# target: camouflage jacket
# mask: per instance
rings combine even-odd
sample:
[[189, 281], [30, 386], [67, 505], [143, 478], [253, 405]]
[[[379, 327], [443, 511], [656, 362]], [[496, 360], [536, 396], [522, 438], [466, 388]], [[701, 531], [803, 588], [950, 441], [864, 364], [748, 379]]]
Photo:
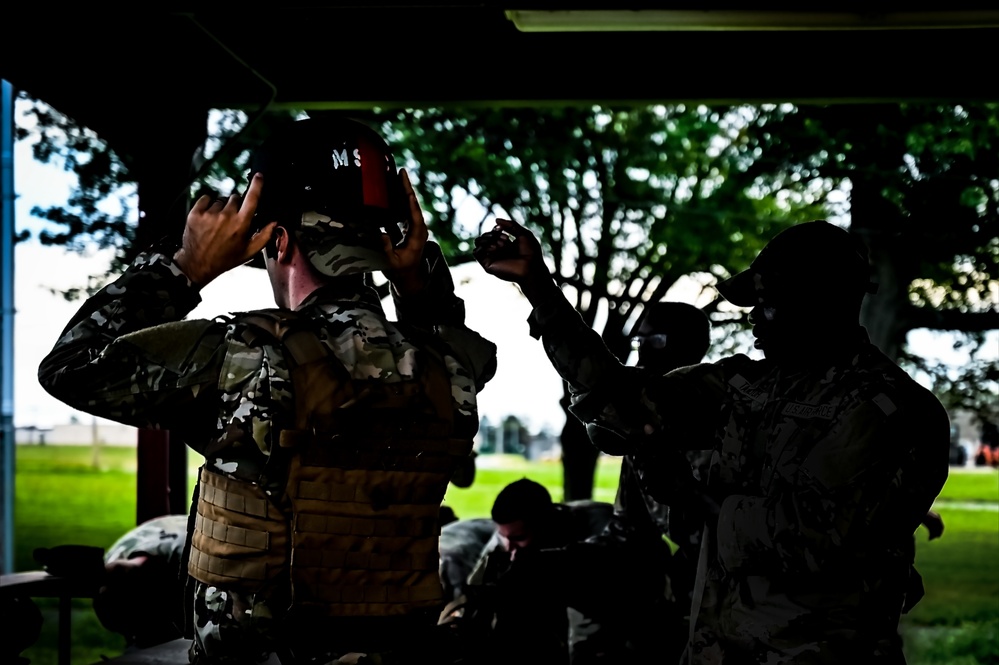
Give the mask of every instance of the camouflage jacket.
[[[270, 458], [272, 424], [280, 417], [290, 395], [290, 377], [279, 346], [250, 346], [243, 341], [240, 316], [228, 315], [209, 320], [181, 320], [201, 301], [197, 292], [169, 256], [155, 252], [141, 254], [122, 276], [85, 302], [39, 367], [39, 381], [50, 394], [75, 408], [133, 426], [178, 431], [190, 447], [202, 455], [215, 471], [257, 483]], [[478, 427], [476, 394], [495, 372], [495, 345], [464, 326], [464, 304], [455, 295], [446, 264], [437, 260], [426, 292], [403, 298], [395, 296], [399, 325], [387, 320], [376, 292], [357, 276], [336, 280], [312, 293], [297, 310], [318, 323], [322, 339], [355, 377], [380, 377], [389, 383], [409, 379], [427, 345], [415, 343], [411, 334], [419, 330], [443, 343], [435, 346], [451, 373], [457, 434], [472, 436]]]
[[[182, 320], [200, 301], [197, 291], [169, 255], [151, 252], [140, 254], [123, 275], [87, 300], [70, 322], [39, 368], [39, 382], [55, 397], [83, 411], [138, 427], [169, 429], [205, 458], [205, 466], [218, 474], [259, 485], [270, 495], [281, 497], [287, 476], [288, 455], [274, 455], [282, 428], [293, 424], [294, 410], [289, 363], [284, 346], [274, 338], [259, 335], [238, 313], [209, 320]], [[449, 270], [435, 245], [428, 243], [429, 280], [422, 292], [401, 297], [392, 290], [399, 322], [388, 321], [376, 292], [361, 274], [337, 278], [312, 293], [297, 309], [298, 318], [313, 326], [318, 338], [342, 364], [351, 377], [395, 383], [413, 379], [432, 353], [449, 371], [454, 418], [452, 436], [471, 440], [478, 428], [476, 396], [495, 371], [495, 346], [464, 325], [464, 304], [454, 293]], [[196, 584], [194, 588], [194, 636], [206, 654], [240, 648], [256, 630], [270, 646], [275, 642], [285, 601], [262, 597]]]
[[118, 560], [129, 559], [142, 555], [159, 557], [167, 561], [169, 571], [179, 571], [184, 547], [187, 539], [188, 514], [168, 515], [151, 519], [126, 532], [106, 551], [104, 558], [105, 564]]
[[[739, 355], [654, 376], [620, 364], [556, 290], [530, 316], [532, 336], [540, 337], [553, 364], [570, 386], [573, 412], [593, 430], [626, 441], [645, 441], [642, 451], [633, 449], [639, 462], [657, 448], [712, 450], [704, 489], [720, 506], [720, 514], [704, 526], [692, 611], [691, 636], [685, 662], [826, 663], [899, 659], [898, 617], [913, 552], [913, 534], [945, 482], [948, 470], [948, 417], [940, 402], [870, 343], [861, 327], [853, 351], [797, 372]], [[654, 439], [642, 434], [647, 425], [657, 432]]]
[[[577, 500], [554, 504], [554, 516], [549, 526], [538, 538], [533, 546], [539, 549], [553, 549], [564, 548], [569, 544], [582, 542], [601, 533], [608, 523], [613, 513], [613, 506], [605, 502], [590, 500]], [[509, 554], [505, 549], [499, 532], [494, 529], [490, 537], [482, 547], [467, 580], [469, 585], [494, 584], [499, 580], [510, 566]]]

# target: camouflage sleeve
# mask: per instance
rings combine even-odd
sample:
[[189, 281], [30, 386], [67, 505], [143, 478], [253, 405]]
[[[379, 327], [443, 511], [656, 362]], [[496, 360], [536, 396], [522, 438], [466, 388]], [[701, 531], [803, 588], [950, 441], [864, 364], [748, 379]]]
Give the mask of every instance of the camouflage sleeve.
[[690, 436], [691, 429], [702, 431], [712, 422], [708, 416], [714, 411], [723, 392], [715, 389], [703, 379], [712, 372], [710, 365], [696, 366], [701, 369], [695, 373], [674, 373], [664, 376], [655, 375], [638, 368], [624, 365], [609, 350], [598, 333], [588, 326], [554, 285], [528, 318], [532, 336], [540, 339], [553, 366], [568, 384], [571, 398], [570, 412], [586, 424], [591, 441], [603, 451], [614, 455], [635, 452], [647, 436], [646, 431], [664, 431], [671, 445], [685, 446], [695, 441], [701, 446], [704, 435]]
[[455, 293], [454, 284], [450, 270], [440, 248], [436, 243], [428, 241], [424, 249], [424, 259], [427, 276], [427, 284], [421, 292], [402, 297], [395, 288], [390, 289], [399, 319], [411, 325], [427, 328], [442, 324], [460, 326], [464, 324], [465, 311], [463, 302]]
[[48, 355], [41, 362], [38, 371], [39, 383], [57, 399], [86, 412], [137, 427], [171, 428], [184, 425], [196, 426], [212, 415], [207, 394], [218, 385], [218, 367], [224, 354], [224, 324], [207, 321], [179, 321], [201, 300], [194, 288], [170, 257], [157, 253], [141, 254], [121, 277], [88, 299], [68, 324]]
[[645, 389], [646, 375], [641, 370], [623, 365], [608, 349], [598, 333], [585, 324], [582, 318], [553, 284], [540, 303], [533, 310], [528, 320], [531, 335], [541, 341], [552, 365], [569, 386], [571, 402], [568, 410], [585, 423], [599, 422], [603, 438], [597, 439], [594, 431], [589, 432], [597, 447], [616, 447], [615, 438], [623, 442], [639, 437], [645, 425], [659, 422], [654, 406], [650, 403]]
[[466, 580], [467, 585], [474, 586], [495, 583], [500, 570], [505, 568], [504, 563], [508, 563], [508, 559], [501, 545], [501, 536], [495, 530], [482, 548]]
[[142, 555], [163, 558], [174, 569], [179, 569], [183, 549], [187, 539], [187, 531], [188, 515], [181, 514], [163, 516], [149, 520], [129, 531], [117, 540], [107, 551], [104, 558], [105, 563], [123, 559], [128, 559]]
[[911, 545], [912, 536], [946, 479], [949, 418], [936, 398], [905, 404], [906, 397], [881, 395], [875, 400], [859, 404], [830, 427], [829, 434], [819, 439], [804, 458], [793, 484], [784, 479], [770, 497], [731, 495], [722, 502], [718, 525], [718, 557], [729, 570], [801, 573], [833, 570], [838, 566], [865, 565], [904, 553], [897, 550]]
[[460, 367], [454, 367], [456, 399], [464, 410], [474, 410], [474, 394], [480, 392], [496, 372], [496, 345], [465, 325], [465, 314], [464, 303], [455, 293], [453, 280], [448, 266], [438, 245], [428, 241], [424, 253], [428, 274], [427, 286], [420, 292], [402, 297], [393, 287], [391, 291], [399, 322], [429, 332], [448, 347], [449, 362]]

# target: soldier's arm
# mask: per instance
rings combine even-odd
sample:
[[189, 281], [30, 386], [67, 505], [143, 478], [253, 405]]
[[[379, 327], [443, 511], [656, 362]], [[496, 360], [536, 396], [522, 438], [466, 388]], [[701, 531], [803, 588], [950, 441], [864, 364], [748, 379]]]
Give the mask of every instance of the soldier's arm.
[[180, 247], [169, 256], [156, 250], [140, 255], [120, 278], [87, 301], [70, 322], [50, 353], [40, 364], [38, 376], [42, 386], [56, 398], [83, 411], [134, 426], [160, 428], [213, 427], [210, 392], [218, 385], [217, 373], [224, 357], [222, 324], [205, 321], [180, 322], [199, 301], [198, 291], [218, 276], [246, 262], [264, 247], [277, 224], [272, 222], [253, 232], [253, 219], [263, 180], [260, 173], [254, 175], [244, 198], [234, 192], [225, 201], [202, 195], [189, 210]]
[[829, 433], [814, 445], [799, 469], [794, 483], [777, 478], [779, 490], [770, 497], [731, 495], [723, 501], [718, 520], [718, 554], [728, 569], [744, 567], [802, 573], [833, 570], [838, 566], [864, 565], [863, 557], [884, 558], [893, 549], [911, 547], [913, 534], [946, 480], [948, 459], [949, 418], [941, 405], [928, 391], [923, 395], [883, 395], [872, 401], [863, 402], [844, 419], [830, 424]]
[[610, 351], [598, 333], [586, 325], [578, 311], [574, 309], [547, 272], [542, 276], [520, 286], [534, 307], [528, 319], [530, 335], [540, 341], [553, 367], [568, 384], [570, 396], [569, 412], [586, 424], [591, 441], [604, 452], [615, 454], [631, 453], [647, 428], [660, 429], [663, 409], [652, 400], [649, 383], [656, 379], [639, 368], [625, 366]]
[[[478, 393], [496, 372], [496, 345], [466, 327], [464, 303], [455, 293], [450, 271], [439, 246], [428, 239], [429, 234], [422, 211], [406, 170], [401, 170], [400, 176], [409, 205], [410, 221], [404, 241], [399, 246], [393, 246], [387, 235], [384, 240], [386, 257], [391, 268], [386, 272], [399, 322], [424, 331], [451, 349], [448, 353], [464, 370], [458, 389], [462, 392], [471, 389]], [[474, 394], [459, 398], [464, 410], [471, 414]]]
[[700, 398], [684, 379], [667, 380], [638, 368], [625, 366], [607, 347], [598, 333], [589, 327], [559, 289], [544, 262], [539, 241], [526, 228], [510, 220], [498, 219], [496, 228], [476, 239], [475, 257], [487, 272], [504, 280], [516, 283], [533, 306], [528, 322], [531, 336], [540, 340], [552, 365], [569, 386], [571, 400], [569, 411], [586, 424], [592, 442], [605, 453], [622, 454], [633, 452], [649, 431], [678, 433], [670, 439], [679, 446], [685, 440], [679, 433], [687, 425], [675, 415], [688, 413], [700, 403]]
[[138, 427], [170, 427], [176, 424], [195, 424], [202, 418], [211, 417], [199, 405], [217, 383], [217, 368], [225, 351], [219, 347], [224, 330], [224, 325], [207, 321], [181, 322], [182, 318], [201, 301], [197, 290], [170, 256], [156, 252], [142, 253], [121, 276], [85, 302], [67, 325], [51, 351], [40, 364], [38, 372], [39, 383], [54, 397], [82, 411]]

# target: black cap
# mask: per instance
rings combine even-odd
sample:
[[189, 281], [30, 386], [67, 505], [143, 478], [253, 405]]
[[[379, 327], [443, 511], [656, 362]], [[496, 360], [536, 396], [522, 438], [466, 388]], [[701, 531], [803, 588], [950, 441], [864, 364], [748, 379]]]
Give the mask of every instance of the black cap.
[[877, 287], [870, 282], [870, 268], [867, 250], [863, 243], [846, 230], [822, 219], [791, 226], [777, 234], [761, 251], [749, 268], [719, 283], [717, 287], [722, 296], [732, 304], [742, 307], [752, 307], [757, 305], [764, 290], [847, 298], [862, 297], [864, 292], [874, 293]]

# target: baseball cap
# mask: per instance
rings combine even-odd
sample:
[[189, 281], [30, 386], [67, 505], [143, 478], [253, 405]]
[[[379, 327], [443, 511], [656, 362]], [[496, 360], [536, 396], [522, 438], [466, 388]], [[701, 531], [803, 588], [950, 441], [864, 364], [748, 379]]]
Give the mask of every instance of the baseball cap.
[[719, 283], [717, 287], [722, 296], [734, 305], [748, 308], [757, 305], [764, 289], [826, 296], [850, 296], [876, 292], [876, 286], [870, 282], [870, 269], [867, 250], [861, 241], [842, 228], [822, 219], [795, 225], [783, 230], [770, 240], [747, 269]]
[[408, 205], [391, 150], [381, 136], [367, 125], [357, 120], [345, 118], [330, 119], [306, 118], [280, 127], [252, 154], [249, 178], [258, 171], [266, 176], [256, 212], [261, 225], [276, 220], [293, 232], [313, 266], [324, 275], [336, 276], [387, 269], [382, 237], [386, 232], [395, 244], [399, 242], [408, 217]]

